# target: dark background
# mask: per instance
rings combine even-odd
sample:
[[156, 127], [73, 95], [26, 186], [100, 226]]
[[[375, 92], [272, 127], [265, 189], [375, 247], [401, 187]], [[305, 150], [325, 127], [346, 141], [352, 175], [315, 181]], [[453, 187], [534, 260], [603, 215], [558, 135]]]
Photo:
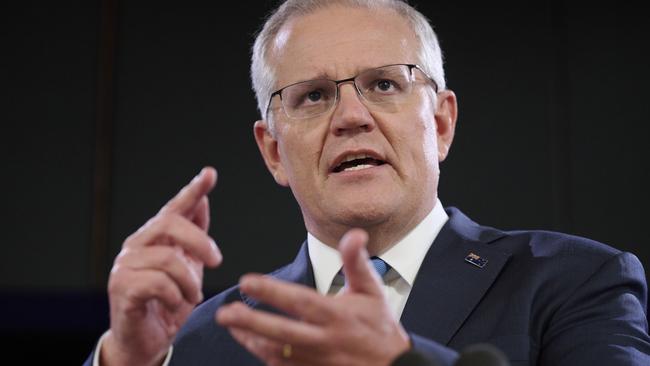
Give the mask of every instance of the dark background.
[[[252, 136], [252, 124], [258, 116], [248, 77], [249, 51], [257, 25], [276, 1], [239, 1], [229, 5], [216, 1], [153, 1], [83, 0], [75, 1], [22, 1], [0, 8], [2, 41], [1, 74], [2, 238], [0, 261], [0, 341], [5, 357], [31, 345], [27, 359], [81, 364], [109, 322], [105, 289], [108, 272], [123, 240], [157, 211], [160, 206], [205, 165], [217, 166], [220, 182], [210, 197], [213, 224], [210, 231], [226, 257], [221, 269], [206, 272], [205, 291], [208, 296], [231, 285], [246, 271], [268, 271], [291, 260], [306, 234], [299, 211], [289, 191], [276, 185], [262, 163]], [[440, 196], [445, 205], [458, 206], [479, 223], [506, 229], [550, 229], [586, 236], [635, 253], [647, 268], [650, 264], [647, 234], [649, 198], [649, 70], [647, 17], [641, 9], [558, 1], [506, 2], [481, 6], [472, 1], [437, 2], [411, 1], [434, 22], [445, 54], [448, 86], [458, 94], [460, 113], [456, 137], [449, 159], [442, 165]]]

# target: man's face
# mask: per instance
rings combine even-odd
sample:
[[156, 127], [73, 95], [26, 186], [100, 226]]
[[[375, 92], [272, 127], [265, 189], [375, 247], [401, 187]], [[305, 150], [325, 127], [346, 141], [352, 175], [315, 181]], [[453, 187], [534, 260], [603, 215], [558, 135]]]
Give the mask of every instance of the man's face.
[[[281, 108], [273, 109], [275, 134], [268, 132], [266, 121], [259, 121], [255, 128], [256, 138], [266, 162], [277, 182], [291, 188], [301, 208], [307, 229], [326, 244], [335, 245], [344, 231], [351, 227], [363, 227], [372, 232], [378, 228], [395, 231], [412, 229], [432, 208], [435, 202], [439, 172], [437, 163], [445, 157], [452, 139], [456, 115], [455, 98], [451, 92], [440, 92], [436, 106], [428, 93], [432, 93], [432, 87], [420, 73], [411, 95], [398, 111], [380, 111], [363, 102], [350, 82], [339, 85], [339, 102], [330, 112], [311, 119], [293, 120], [287, 117]], [[418, 43], [415, 35], [405, 20], [389, 10], [371, 10], [332, 6], [286, 23], [272, 46], [270, 62], [276, 71], [276, 89], [296, 82], [324, 77], [335, 80], [353, 77], [363, 70], [391, 64], [417, 64]], [[340, 165], [348, 159], [359, 159], [348, 164]], [[279, 97], [275, 97], [274, 106], [279, 105]]]

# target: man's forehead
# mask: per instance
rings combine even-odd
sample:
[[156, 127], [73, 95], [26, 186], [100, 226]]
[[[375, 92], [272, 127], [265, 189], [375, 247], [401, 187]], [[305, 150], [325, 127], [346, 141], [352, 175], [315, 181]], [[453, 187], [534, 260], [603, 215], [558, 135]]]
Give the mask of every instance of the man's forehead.
[[415, 34], [401, 15], [386, 9], [340, 8], [332, 7], [290, 19], [283, 25], [274, 38], [270, 49], [269, 60], [276, 73], [278, 86], [283, 86], [289, 83], [320, 78], [333, 79], [347, 78], [367, 69], [394, 63], [416, 63], [417, 44]]

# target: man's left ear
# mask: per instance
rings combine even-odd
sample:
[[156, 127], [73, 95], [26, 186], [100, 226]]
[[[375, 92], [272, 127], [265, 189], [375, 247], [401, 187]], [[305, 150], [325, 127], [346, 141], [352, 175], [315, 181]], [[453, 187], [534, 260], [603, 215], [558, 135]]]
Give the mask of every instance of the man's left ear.
[[437, 132], [438, 158], [440, 162], [444, 161], [448, 154], [454, 137], [457, 118], [457, 100], [454, 92], [450, 90], [443, 90], [437, 94], [437, 104], [435, 112], [435, 116]]

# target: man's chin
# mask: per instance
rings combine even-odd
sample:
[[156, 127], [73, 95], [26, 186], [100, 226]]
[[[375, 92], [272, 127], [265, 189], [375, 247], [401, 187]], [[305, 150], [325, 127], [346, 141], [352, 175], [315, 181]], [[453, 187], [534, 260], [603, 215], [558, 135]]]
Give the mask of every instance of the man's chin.
[[386, 202], [374, 202], [365, 200], [367, 201], [350, 202], [337, 208], [335, 216], [335, 221], [343, 225], [350, 227], [370, 228], [381, 224], [389, 219], [394, 212], [394, 208]]

